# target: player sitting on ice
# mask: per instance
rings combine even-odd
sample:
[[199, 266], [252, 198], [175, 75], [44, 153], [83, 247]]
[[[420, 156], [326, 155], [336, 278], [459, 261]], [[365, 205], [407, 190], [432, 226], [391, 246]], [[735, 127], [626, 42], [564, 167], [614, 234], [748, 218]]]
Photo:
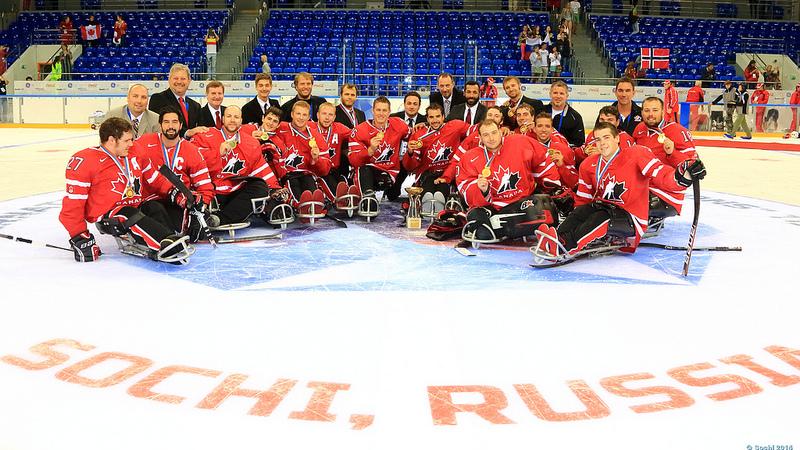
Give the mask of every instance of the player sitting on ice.
[[330, 202], [341, 201], [347, 210], [347, 206], [356, 207], [358, 203], [347, 201], [347, 196], [352, 194], [354, 200], [357, 196], [355, 188], [348, 185], [347, 181], [349, 173], [349, 164], [347, 160], [347, 144], [351, 129], [339, 122], [335, 122], [336, 116], [336, 108], [332, 103], [326, 102], [319, 105], [317, 112], [317, 122], [312, 125], [322, 137], [328, 148], [331, 165], [330, 172], [318, 180], [318, 184], [322, 189], [325, 196]]
[[536, 139], [534, 123], [534, 107], [526, 103], [523, 103], [516, 108], [515, 113], [516, 122], [518, 125], [514, 132], [514, 133], [524, 135]]
[[[619, 129], [620, 146], [624, 148], [634, 144], [633, 138], [626, 132], [619, 128], [620, 122], [620, 114], [618, 110], [615, 106], [604, 106], [599, 112], [596, 120], [595, 127], [601, 123], [610, 123]], [[592, 130], [586, 137], [584, 145], [574, 149], [576, 164], [578, 166], [589, 156], [598, 152], [596, 144], [596, 139]]]
[[[539, 224], [554, 224], [557, 217], [557, 212], [548, 194], [561, 187], [558, 173], [544, 146], [536, 141], [525, 136], [514, 134], [503, 137], [496, 122], [486, 119], [480, 125], [481, 146], [468, 151], [462, 158], [457, 170], [456, 180], [458, 188], [468, 204], [467, 222], [461, 235], [464, 239], [474, 244], [499, 242], [503, 240], [533, 235]], [[545, 194], [533, 194], [538, 185]]]
[[276, 168], [279, 179], [289, 188], [292, 206], [296, 208], [301, 218], [308, 219], [320, 218], [325, 216], [324, 195], [318, 184], [320, 178], [328, 175], [331, 165], [327, 142], [313, 123], [309, 121], [310, 104], [300, 99], [291, 107], [291, 122], [282, 122], [277, 131], [285, 146], [277, 161]]
[[408, 125], [403, 119], [395, 117], [389, 117], [390, 109], [390, 101], [385, 96], [379, 96], [373, 102], [373, 119], [361, 123], [353, 129], [349, 138], [349, 160], [355, 172], [354, 177], [354, 183], [361, 197], [358, 214], [368, 218], [377, 216], [379, 211], [376, 196], [376, 191], [386, 191], [392, 186], [400, 168], [399, 150], [402, 140], [411, 133]]
[[[462, 120], [452, 120], [445, 123], [442, 106], [438, 104], [432, 104], [426, 109], [427, 125], [416, 128], [409, 138], [407, 151], [402, 160], [402, 164], [408, 172], [416, 175], [415, 185], [424, 189], [421, 195], [422, 215], [428, 217], [433, 217], [448, 206], [448, 199], [453, 197], [458, 198], [453, 181], [456, 167], [450, 168], [454, 151], [466, 135], [471, 126]], [[455, 201], [458, 208], [452, 207], [446, 209], [462, 209], [459, 199]]]
[[149, 160], [154, 168], [158, 168], [165, 164], [181, 178], [182, 182], [195, 193], [191, 208], [187, 209], [187, 199], [174, 187], [167, 196], [160, 196], [155, 193], [147, 193], [146, 201], [140, 207], [144, 214], [155, 217], [162, 211], [167, 211], [167, 216], [159, 220], [163, 223], [169, 223], [175, 232], [187, 234], [190, 242], [194, 243], [200, 240], [207, 240], [209, 212], [207, 208], [214, 196], [214, 187], [211, 181], [206, 164], [196, 146], [180, 137], [181, 124], [178, 110], [168, 107], [160, 111], [159, 118], [161, 132], [145, 134], [135, 141], [130, 153], [138, 157], [140, 161]]
[[102, 254], [92, 234], [88, 231], [87, 222], [95, 223], [101, 233], [114, 235], [124, 253], [148, 257], [154, 260], [179, 264], [186, 264], [194, 249], [188, 244], [188, 237], [175, 234], [167, 223], [159, 222], [158, 217], [166, 217], [167, 213], [163, 209], [153, 216], [146, 215], [140, 209], [144, 188], [165, 195], [172, 187], [152, 166], [127, 153], [133, 144], [132, 125], [122, 118], [109, 118], [99, 126], [100, 146], [82, 150], [71, 156], [66, 169], [66, 194], [63, 200], [59, 219], [69, 234], [71, 247], [76, 261], [83, 262], [94, 261]]
[[292, 221], [291, 208], [285, 205], [286, 192], [280, 187], [276, 178], [263, 157], [258, 141], [249, 134], [240, 132], [241, 122], [241, 109], [237, 106], [228, 106], [223, 116], [223, 129], [214, 129], [195, 135], [192, 140], [199, 148], [207, 164], [212, 181], [215, 186], [215, 196], [219, 209], [212, 213], [210, 226], [215, 227], [243, 223], [253, 212], [263, 214], [264, 219], [272, 224], [282, 224]]
[[534, 265], [546, 266], [563, 264], [588, 253], [620, 249], [626, 252], [634, 252], [637, 247], [646, 227], [649, 207], [648, 190], [650, 182], [656, 182], [677, 192], [691, 185], [692, 181], [702, 179], [706, 172], [701, 160], [685, 160], [674, 169], [658, 160], [645, 146], [620, 147], [618, 128], [609, 123], [602, 123], [595, 128], [594, 132], [599, 153], [589, 156], [580, 167], [576, 207], [570, 215], [556, 228], [546, 225], [540, 226], [536, 234], [539, 240], [532, 250], [535, 257]]

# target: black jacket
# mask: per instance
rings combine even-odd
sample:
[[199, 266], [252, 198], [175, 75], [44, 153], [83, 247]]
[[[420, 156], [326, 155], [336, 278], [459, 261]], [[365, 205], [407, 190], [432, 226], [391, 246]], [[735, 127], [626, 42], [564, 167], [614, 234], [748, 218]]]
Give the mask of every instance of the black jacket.
[[[580, 114], [574, 109], [566, 105], [565, 111], [561, 114], [553, 118], [553, 128], [565, 137], [571, 146], [575, 147], [582, 146], [585, 142], [586, 137], [584, 127], [583, 120]], [[552, 106], [549, 104], [544, 107], [544, 112], [552, 113]]]
[[[208, 105], [208, 103], [201, 108], [200, 115], [198, 121], [198, 126], [205, 126], [211, 128], [216, 128], [216, 118], [214, 118]], [[226, 107], [224, 105], [220, 105], [220, 115], [224, 116], [225, 111]]]
[[[464, 120], [467, 106], [465, 102], [464, 104], [457, 105], [451, 108], [450, 114], [447, 116], [446, 121], [455, 120]], [[472, 124], [477, 124], [485, 118], [488, 108], [484, 105], [482, 103], [478, 103], [476, 111], [471, 123]]]
[[[538, 113], [544, 110], [544, 104], [540, 100], [534, 99], [529, 98], [523, 95], [521, 98], [520, 103], [525, 103], [529, 104], [534, 107], [534, 111], [533, 116], [535, 117], [537, 113]], [[512, 128], [516, 128], [516, 121], [515, 117], [510, 117], [508, 114], [509, 108], [507, 103], [500, 107], [503, 113], [504, 119], [504, 125]]]
[[[643, 121], [642, 114], [642, 108], [632, 101], [631, 104], [631, 113], [628, 117], [623, 120], [622, 117], [619, 117], [620, 123], [618, 129], [627, 133], [632, 136], [634, 131], [638, 124]], [[617, 100], [610, 105], [616, 107], [618, 104]]]
[[[417, 116], [415, 118], [414, 125], [416, 125], [420, 123], [424, 123], [428, 122], [426, 116], [418, 112]], [[406, 117], [405, 111], [402, 111], [390, 114], [390, 117], [397, 117], [405, 121], [405, 117]]]
[[[169, 88], [164, 91], [153, 94], [150, 98], [148, 108], [157, 114], [165, 107], [171, 107], [181, 112], [182, 109], [178, 100], [175, 95]], [[183, 136], [187, 130], [197, 127], [201, 106], [197, 101], [185, 96], [185, 100], [188, 112], [188, 124], [184, 119], [183, 113], [179, 114], [179, 118], [182, 127], [179, 135]]]
[[[454, 106], [461, 104], [466, 103], [466, 98], [463, 94], [463, 92], [454, 87], [451, 99], [451, 103], [450, 107], [451, 111]], [[442, 106], [444, 113], [444, 101], [441, 92], [435, 92], [430, 94], [429, 100], [430, 104], [438, 104]]]
[[355, 115], [357, 123], [353, 123], [341, 104], [336, 106], [336, 112], [335, 121], [344, 125], [351, 129], [361, 123], [366, 121], [365, 113], [361, 110], [357, 108], [353, 108]]
[[[310, 116], [310, 120], [317, 122], [317, 115], [316, 115], [320, 105], [326, 102], [324, 98], [317, 96], [312, 95], [308, 100], [302, 99], [311, 105]], [[282, 120], [287, 122], [291, 122], [291, 111], [294, 104], [301, 99], [296, 96], [280, 107], [284, 113]]]
[[[264, 116], [264, 112], [259, 103], [257, 97], [255, 97], [242, 106], [242, 123], [245, 124], [254, 123], [260, 125]], [[268, 101], [271, 107], [281, 108], [279, 102], [275, 99], [269, 98]]]

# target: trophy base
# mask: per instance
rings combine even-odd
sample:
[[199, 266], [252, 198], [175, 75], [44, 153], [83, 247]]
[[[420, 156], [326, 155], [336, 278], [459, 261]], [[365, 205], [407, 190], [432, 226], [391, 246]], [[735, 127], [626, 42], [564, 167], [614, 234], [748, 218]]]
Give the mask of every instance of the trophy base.
[[415, 218], [407, 217], [406, 220], [406, 227], [409, 229], [421, 229], [422, 223], [422, 221], [420, 217]]

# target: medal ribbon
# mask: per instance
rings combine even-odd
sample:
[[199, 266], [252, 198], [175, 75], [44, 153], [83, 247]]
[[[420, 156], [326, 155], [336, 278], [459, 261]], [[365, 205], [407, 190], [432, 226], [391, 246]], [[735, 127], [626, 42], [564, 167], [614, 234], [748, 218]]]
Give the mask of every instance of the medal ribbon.
[[114, 156], [106, 149], [102, 145], [98, 147], [104, 152], [104, 153], [108, 155], [118, 168], [121, 173], [125, 176], [126, 180], [126, 188], [130, 188], [132, 184], [131, 179], [129, 167], [129, 161], [127, 157], [128, 156], [124, 157], [125, 164], [125, 168], [123, 170], [122, 164], [119, 162], [118, 157]]
[[596, 182], [595, 193], [596, 195], [601, 184], [601, 181], [610, 167], [613, 161], [620, 153], [619, 147], [605, 165], [602, 165], [603, 159], [602, 155], [598, 160], [596, 170]]
[[183, 140], [183, 139], [179, 138], [175, 148], [174, 154], [171, 161], [168, 155], [168, 151], [162, 140], [161, 145], [164, 159], [164, 163], [167, 164], [170, 169], [174, 171], [174, 168], [178, 157], [179, 151], [180, 146]]
[[[328, 128], [327, 132], [328, 133], [324, 135], [325, 141], [326, 143], [330, 143], [330, 139], [332, 134], [332, 125]], [[317, 127], [318, 131], [321, 135], [323, 134], [322, 130], [320, 127], [319, 123], [317, 123]]]

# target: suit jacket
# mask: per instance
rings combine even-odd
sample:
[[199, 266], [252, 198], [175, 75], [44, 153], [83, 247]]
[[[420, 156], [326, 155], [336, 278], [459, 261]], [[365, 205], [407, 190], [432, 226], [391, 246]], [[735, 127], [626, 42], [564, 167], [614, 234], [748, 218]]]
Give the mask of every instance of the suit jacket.
[[[327, 102], [324, 98], [317, 96], [312, 95], [308, 100], [303, 100], [311, 105], [310, 120], [317, 121], [317, 112], [321, 104]], [[301, 100], [297, 96], [284, 104], [281, 108], [284, 113], [282, 120], [287, 122], [291, 122], [291, 110], [293, 106], [297, 101]]]
[[[519, 103], [525, 103], [529, 104], [534, 107], [534, 111], [533, 116], [535, 117], [537, 113], [541, 112], [545, 110], [544, 104], [540, 100], [534, 99], [529, 98], [523, 95]], [[503, 113], [504, 119], [504, 125], [512, 128], [512, 129], [516, 127], [516, 118], [508, 116], [508, 101], [507, 103], [500, 107]]]
[[[427, 119], [425, 115], [418, 113], [415, 119], [414, 125], [416, 125], [420, 123], [426, 123]], [[401, 111], [399, 112], [390, 114], [390, 117], [397, 117], [405, 121], [405, 117], [406, 117], [405, 111]]]
[[[198, 126], [205, 126], [211, 128], [216, 128], [216, 119], [213, 115], [207, 103], [201, 108], [200, 115], [198, 121]], [[221, 116], [224, 116], [226, 106], [222, 105], [220, 107], [220, 112]]]
[[[139, 124], [139, 132], [137, 135], [134, 131], [134, 139], [148, 133], [156, 133], [161, 131], [158, 114], [155, 113], [149, 110], [145, 110]], [[127, 105], [123, 105], [119, 107], [113, 108], [106, 113], [105, 118], [117, 117], [122, 118], [130, 122], [130, 119], [128, 115]]]
[[[180, 104], [174, 93], [169, 89], [154, 94], [150, 97], [148, 109], [158, 114], [164, 108], [169, 106], [174, 108], [181, 113], [182, 109]], [[185, 120], [183, 114], [178, 114], [182, 127], [179, 135], [183, 136], [187, 130], [197, 127], [201, 108], [201, 104], [185, 95], [185, 97], [188, 113], [188, 124]]]
[[[242, 123], [245, 124], [254, 123], [260, 125], [264, 116], [264, 112], [259, 103], [257, 97], [254, 98], [242, 106]], [[281, 108], [279, 102], [275, 99], [269, 98], [268, 101], [271, 107]]]
[[[450, 115], [447, 116], [446, 121], [455, 120], [464, 120], [467, 106], [466, 103], [455, 106], [451, 108]], [[485, 118], [488, 108], [480, 102], [477, 105], [476, 111], [471, 123], [472, 124], [477, 124]]]
[[361, 110], [357, 108], [353, 108], [356, 116], [357, 124], [353, 124], [347, 113], [344, 110], [341, 104], [336, 106], [336, 115], [335, 122], [341, 123], [349, 128], [355, 128], [356, 125], [366, 121], [365, 113]]
[[[454, 106], [461, 104], [466, 103], [466, 98], [463, 94], [463, 92], [456, 88], [454, 88], [451, 100], [451, 111]], [[444, 101], [441, 92], [435, 92], [430, 94], [429, 99], [430, 105], [435, 103], [441, 105], [443, 108], [443, 114], [444, 112]]]

